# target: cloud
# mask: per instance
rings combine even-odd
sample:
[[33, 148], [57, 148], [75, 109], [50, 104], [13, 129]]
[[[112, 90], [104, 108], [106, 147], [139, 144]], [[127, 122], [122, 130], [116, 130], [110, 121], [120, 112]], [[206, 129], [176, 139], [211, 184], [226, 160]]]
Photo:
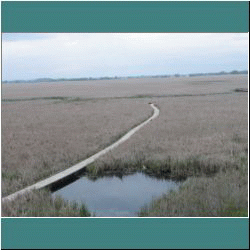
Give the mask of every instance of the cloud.
[[13, 42], [23, 40], [32, 40], [43, 39], [47, 37], [51, 37], [51, 34], [41, 33], [2, 33], [2, 40], [5, 41]]
[[213, 69], [218, 65], [218, 71], [232, 69], [247, 69], [248, 55], [248, 34], [224, 33], [82, 33], [28, 34], [3, 34], [2, 48], [3, 80], [22, 79], [30, 79], [44, 77], [50, 77], [54, 78], [61, 77], [80, 77], [119, 76], [132, 75], [137, 73], [146, 75], [155, 74], [192, 73], [197, 72], [208, 72]]

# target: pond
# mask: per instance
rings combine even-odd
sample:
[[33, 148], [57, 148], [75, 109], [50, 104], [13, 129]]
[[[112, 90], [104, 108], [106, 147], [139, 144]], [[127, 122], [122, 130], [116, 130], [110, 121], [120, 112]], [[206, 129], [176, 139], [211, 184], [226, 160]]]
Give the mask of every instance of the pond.
[[64, 199], [70, 201], [74, 201], [85, 204], [90, 212], [95, 214], [96, 217], [135, 217], [140, 208], [151, 202], [153, 198], [157, 198], [166, 193], [179, 187], [180, 182], [169, 180], [160, 179], [140, 172], [138, 172], [128, 175], [110, 176], [94, 179], [84, 176], [72, 183], [52, 193], [54, 198], [58, 194]]

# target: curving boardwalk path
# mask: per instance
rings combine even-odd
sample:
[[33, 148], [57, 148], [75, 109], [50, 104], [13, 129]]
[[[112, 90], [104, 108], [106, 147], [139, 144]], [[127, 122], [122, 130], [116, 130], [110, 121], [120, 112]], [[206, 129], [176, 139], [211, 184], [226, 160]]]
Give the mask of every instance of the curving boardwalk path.
[[73, 166], [63, 171], [37, 183], [27, 187], [10, 195], [6, 197], [2, 198], [2, 202], [7, 200], [11, 200], [24, 193], [33, 189], [41, 189], [51, 185], [79, 171], [91, 163], [93, 163], [96, 159], [110, 151], [122, 143], [130, 138], [133, 134], [155, 118], [159, 115], [159, 109], [152, 104], [150, 104], [154, 111], [153, 115], [145, 121], [143, 122], [139, 125], [132, 129], [117, 141], [116, 142], [97, 153], [92, 156]]

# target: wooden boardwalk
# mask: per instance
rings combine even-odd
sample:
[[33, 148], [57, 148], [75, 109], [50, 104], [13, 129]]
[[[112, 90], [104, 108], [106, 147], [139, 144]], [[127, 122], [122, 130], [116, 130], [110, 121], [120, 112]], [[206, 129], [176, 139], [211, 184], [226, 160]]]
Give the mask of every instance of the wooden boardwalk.
[[128, 132], [116, 142], [97, 153], [92, 156], [73, 166], [65, 170], [46, 179], [38, 182], [12, 194], [3, 198], [2, 199], [2, 203], [3, 202], [7, 200], [12, 200], [18, 196], [19, 195], [21, 195], [26, 192], [35, 189], [41, 189], [47, 187], [48, 187], [61, 181], [62, 182], [63, 180], [80, 171], [85, 167], [90, 164], [94, 162], [96, 159], [110, 151], [121, 144], [122, 143], [127, 140], [136, 132], [159, 115], [159, 110], [154, 104], [150, 103], [150, 106], [153, 108], [154, 112], [152, 116], [145, 121]]

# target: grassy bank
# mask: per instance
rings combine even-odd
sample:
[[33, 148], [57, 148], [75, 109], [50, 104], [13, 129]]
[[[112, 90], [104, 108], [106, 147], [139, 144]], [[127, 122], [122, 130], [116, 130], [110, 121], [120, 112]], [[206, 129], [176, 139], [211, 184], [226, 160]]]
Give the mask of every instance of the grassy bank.
[[241, 156], [232, 158], [232, 160], [228, 161], [217, 160], [209, 158], [202, 157], [176, 158], [168, 157], [164, 160], [157, 160], [147, 159], [144, 155], [132, 157], [130, 159], [126, 158], [115, 158], [111, 157], [109, 160], [103, 161], [98, 160], [94, 163], [87, 166], [86, 171], [88, 176], [96, 177], [96, 178], [114, 174], [128, 174], [132, 172], [141, 171], [149, 175], [153, 175], [160, 178], [166, 178], [180, 180], [185, 180], [189, 177], [211, 177], [220, 172], [221, 171], [225, 172], [231, 170], [235, 169], [239, 169], [239, 165], [246, 161], [246, 154], [243, 152]]
[[141, 209], [138, 216], [145, 217], [248, 217], [248, 161], [246, 155], [237, 158], [230, 164], [225, 165], [222, 167], [217, 168], [217, 173], [212, 177], [206, 177], [202, 174], [200, 177], [194, 176], [189, 178], [183, 183], [179, 189], [152, 201], [150, 204]]
[[80, 205], [76, 203], [70, 203], [65, 201], [61, 198], [57, 197], [53, 199], [50, 192], [46, 190], [35, 190], [35, 191], [27, 193], [21, 196], [18, 196], [15, 200], [11, 201], [7, 201], [2, 203], [2, 216], [5, 217], [86, 217], [91, 216], [90, 212], [89, 212], [84, 204]]

